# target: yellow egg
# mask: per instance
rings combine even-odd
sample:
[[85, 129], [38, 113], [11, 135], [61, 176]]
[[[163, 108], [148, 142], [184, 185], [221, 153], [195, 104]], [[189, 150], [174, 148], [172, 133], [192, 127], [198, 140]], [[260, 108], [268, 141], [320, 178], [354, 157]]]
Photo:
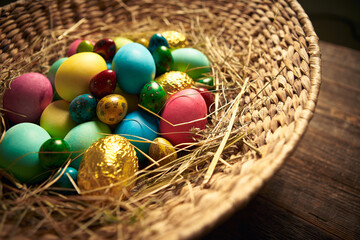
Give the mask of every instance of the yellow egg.
[[110, 125], [114, 125], [119, 123], [125, 116], [128, 108], [126, 99], [122, 96], [117, 94], [111, 94], [102, 98], [98, 103], [96, 108], [96, 112], [99, 119], [100, 120], [105, 123]]
[[159, 165], [164, 165], [176, 159], [177, 158], [177, 154], [175, 149], [171, 143], [167, 140], [161, 137], [159, 137], [154, 139], [150, 146], [149, 151], [149, 155], [153, 160], [158, 161]]
[[46, 107], [41, 116], [40, 121], [40, 126], [46, 130], [52, 137], [64, 138], [67, 133], [78, 124], [74, 121], [72, 119], [69, 112], [69, 107], [70, 103], [63, 100], [57, 100]]
[[57, 92], [61, 98], [70, 102], [76, 97], [86, 93], [90, 93], [89, 88], [89, 84], [91, 79], [97, 74], [102, 71], [107, 69], [106, 63], [104, 59], [98, 54], [90, 52], [81, 52], [73, 55], [63, 62], [59, 68], [56, 73], [55, 80], [55, 87]]

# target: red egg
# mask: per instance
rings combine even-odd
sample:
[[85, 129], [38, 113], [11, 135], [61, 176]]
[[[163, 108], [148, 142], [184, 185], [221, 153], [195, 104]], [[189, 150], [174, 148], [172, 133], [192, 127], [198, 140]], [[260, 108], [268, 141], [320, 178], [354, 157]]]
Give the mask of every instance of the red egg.
[[[10, 84], [10, 88], [5, 91], [3, 99], [3, 106], [5, 110], [5, 113], [9, 120], [15, 123], [27, 122], [31, 122], [35, 123], [39, 120], [42, 113], [45, 108], [51, 103], [53, 96], [53, 92], [51, 84], [49, 80], [43, 74], [33, 72], [24, 74], [14, 79]], [[10, 112], [18, 113], [19, 114], [14, 114]]]
[[214, 106], [215, 98], [213, 94], [211, 92], [204, 88], [197, 88], [196, 90], [199, 92], [204, 99], [206, 103], [207, 107], [207, 109], [208, 113], [213, 112], [215, 107]]
[[94, 52], [99, 54], [100, 55], [107, 61], [111, 61], [113, 58], [116, 52], [116, 46], [115, 41], [109, 38], [105, 38], [103, 39], [102, 39], [97, 42], [96, 43], [94, 47]]
[[[160, 131], [163, 137], [167, 139], [174, 145], [185, 143], [189, 143], [194, 142], [194, 137], [196, 137], [191, 130], [194, 128], [204, 129], [206, 125], [207, 119], [206, 121], [207, 109], [206, 104], [203, 98], [200, 93], [195, 90], [191, 89], [185, 89], [173, 95], [166, 104], [163, 111], [162, 115], [162, 119], [159, 126]], [[165, 119], [176, 126], [169, 125], [166, 121], [162, 120]]]
[[104, 70], [93, 77], [90, 82], [89, 89], [92, 95], [93, 94], [96, 98], [100, 99], [109, 94], [113, 93], [116, 87], [116, 84], [117, 80], [115, 72], [111, 70]]

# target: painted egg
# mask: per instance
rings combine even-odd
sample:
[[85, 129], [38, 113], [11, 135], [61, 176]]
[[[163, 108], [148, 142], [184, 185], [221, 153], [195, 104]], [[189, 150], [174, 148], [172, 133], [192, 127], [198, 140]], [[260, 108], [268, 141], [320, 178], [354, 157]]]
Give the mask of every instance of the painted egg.
[[53, 169], [61, 167], [69, 158], [70, 154], [70, 147], [68, 143], [64, 140], [60, 138], [51, 138], [44, 142], [41, 146], [39, 152], [39, 161], [41, 166], [45, 169]]
[[154, 60], [152, 56], [148, 50], [142, 45], [137, 43], [129, 43], [122, 47], [115, 55], [113, 62], [112, 68], [116, 74], [118, 83], [120, 88], [128, 93], [133, 94], [139, 94], [141, 91], [143, 86], [147, 83], [154, 79], [156, 70]]
[[107, 69], [110, 70], [112, 69], [112, 62], [106, 62]]
[[82, 154], [85, 150], [91, 146], [91, 144], [108, 134], [111, 134], [111, 131], [107, 124], [97, 121], [90, 121], [78, 125], [72, 129], [67, 134], [64, 139], [70, 146], [72, 152], [71, 157], [73, 160], [70, 165], [72, 168], [78, 169], [82, 158]]
[[171, 143], [167, 140], [165, 138], [159, 137], [154, 139], [150, 146], [149, 151], [149, 156], [154, 160], [158, 162], [161, 166], [166, 164], [177, 159], [177, 154], [175, 149]]
[[[195, 136], [192, 131], [193, 128], [204, 129], [206, 125], [207, 119], [206, 121], [207, 109], [206, 104], [203, 98], [200, 93], [195, 90], [191, 89], [185, 89], [173, 95], [166, 104], [163, 111], [162, 116], [159, 127], [160, 131], [164, 138], [168, 139], [174, 146], [185, 143], [190, 143], [194, 142], [194, 138]], [[169, 122], [162, 120], [164, 119]], [[171, 126], [168, 122], [172, 124]]]
[[118, 124], [125, 116], [127, 112], [127, 103], [126, 99], [122, 96], [117, 94], [111, 94], [102, 98], [98, 103], [96, 109], [96, 113], [100, 121], [110, 125]]
[[70, 104], [69, 108], [69, 112], [71, 117], [75, 122], [80, 123], [81, 123], [92, 120], [96, 115], [96, 111], [97, 101], [95, 97], [90, 94], [83, 94], [73, 99]]
[[[55, 177], [57, 177], [61, 174], [62, 174], [58, 180], [54, 183], [54, 186], [62, 188], [69, 188], [73, 189], [74, 188], [73, 185], [70, 180], [69, 177], [76, 183], [77, 181], [78, 172], [75, 168], [69, 167], [68, 167], [64, 170], [62, 167], [59, 172]], [[67, 192], [65, 193], [69, 193], [71, 192]]]
[[163, 35], [169, 44], [169, 47], [172, 48], [185, 48], [188, 44], [188, 42], [184, 34], [180, 33], [181, 32], [171, 31], [166, 31], [161, 33], [161, 35]]
[[204, 88], [213, 89], [214, 87], [214, 81], [212, 77], [205, 77], [207, 78], [202, 78], [198, 80], [197, 79], [197, 83], [203, 84], [207, 86], [204, 86]]
[[211, 92], [204, 88], [196, 88], [198, 89], [194, 89], [199, 92], [204, 99], [206, 103], [207, 107], [208, 114], [214, 111], [215, 107], [214, 105], [215, 99], [214, 95]]
[[40, 166], [38, 152], [42, 144], [50, 138], [50, 136], [44, 129], [37, 125], [32, 123], [20, 123], [10, 128], [6, 133], [0, 144], [0, 168], [5, 169], [19, 181], [23, 183], [36, 183], [44, 180], [51, 174], [48, 172]]
[[77, 48], [77, 53], [84, 52], [93, 52], [94, 48], [94, 46], [93, 42], [92, 42], [88, 40], [82, 40], [84, 41], [80, 42]]
[[9, 111], [4, 111], [9, 120], [15, 123], [28, 122], [32, 122], [34, 123], [38, 121], [44, 109], [51, 103], [53, 96], [53, 90], [50, 81], [42, 74], [33, 72], [24, 74], [14, 79], [10, 84], [10, 88], [5, 91], [3, 98], [3, 108]]
[[210, 72], [210, 63], [208, 59], [203, 53], [196, 49], [192, 48], [182, 48], [172, 51], [172, 55], [174, 60], [173, 70], [177, 71], [186, 72], [192, 79], [196, 81], [198, 79], [202, 77], [206, 74]]
[[96, 98], [100, 99], [105, 96], [110, 94], [113, 93], [116, 87], [117, 81], [115, 72], [111, 70], [104, 70], [96, 75], [91, 79], [89, 87], [91, 94], [93, 94]]
[[68, 49], [67, 52], [67, 57], [69, 57], [75, 54], [76, 52], [77, 54], [77, 49], [79, 45], [83, 40], [84, 39], [77, 39], [75, 40], [70, 44]]
[[117, 52], [120, 48], [129, 43], [133, 43], [133, 41], [127, 38], [123, 37], [118, 37], [114, 38], [114, 41], [116, 45], [116, 50]]
[[140, 38], [136, 40], [136, 42], [142, 45], [147, 48], [148, 48], [149, 44], [149, 41], [145, 38]]
[[67, 59], [69, 58], [65, 57], [63, 58], [61, 58], [54, 62], [51, 66], [48, 73], [47, 72], [47, 77], [50, 81], [52, 85], [54, 91], [55, 89], [55, 76], [58, 69], [63, 62]]
[[75, 97], [86, 93], [90, 93], [89, 88], [89, 84], [92, 78], [97, 74], [102, 71], [107, 69], [105, 60], [99, 55], [95, 53], [85, 52], [76, 54], [70, 57], [60, 65], [55, 77], [55, 86], [58, 93], [64, 100], [71, 102]]
[[[146, 154], [148, 154], [150, 143], [145, 141], [153, 141], [158, 135], [158, 119], [154, 116], [142, 110], [138, 110], [131, 113], [127, 114], [121, 123], [117, 127], [115, 130], [115, 134], [119, 134], [124, 137], [128, 139], [135, 147], [139, 161], [145, 162], [147, 158], [137, 149], [139, 149]], [[136, 142], [131, 140], [143, 141], [145, 142]]]
[[186, 73], [177, 71], [170, 71], [156, 78], [155, 81], [161, 85], [169, 96], [180, 91], [185, 89], [190, 88], [194, 85], [194, 82]]
[[158, 48], [161, 46], [165, 46], [165, 47], [169, 48], [169, 45], [167, 41], [160, 33], [155, 33], [150, 39], [148, 48], [151, 53], [152, 53]]
[[102, 56], [105, 60], [109, 61], [112, 60], [116, 52], [116, 46], [114, 40], [113, 40], [109, 38], [105, 38], [96, 42], [96, 43], [93, 50], [96, 53]]
[[120, 89], [118, 85], [117, 85], [114, 92], [116, 94], [118, 94], [122, 96], [126, 99], [128, 106], [127, 114], [134, 111], [139, 110], [138, 103], [139, 105], [139, 98], [137, 94], [130, 94]]
[[70, 103], [64, 100], [58, 100], [51, 103], [43, 112], [40, 119], [40, 126], [44, 128], [52, 137], [64, 138], [67, 133], [78, 124], [71, 118], [69, 111]]
[[149, 83], [145, 84], [140, 94], [140, 99], [139, 103], [146, 108], [155, 113], [159, 113], [166, 101], [167, 97], [167, 95], [165, 91], [162, 87], [161, 85], [154, 81], [150, 81]]
[[156, 74], [157, 76], [169, 71], [172, 69], [174, 61], [172, 57], [171, 51], [167, 47], [163, 46], [158, 47], [153, 53], [153, 56], [156, 67]]

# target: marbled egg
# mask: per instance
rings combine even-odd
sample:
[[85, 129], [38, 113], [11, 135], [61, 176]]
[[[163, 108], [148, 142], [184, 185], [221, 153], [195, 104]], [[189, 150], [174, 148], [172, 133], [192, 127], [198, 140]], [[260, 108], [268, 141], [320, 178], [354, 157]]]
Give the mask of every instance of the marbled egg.
[[102, 71], [107, 69], [105, 60], [99, 55], [95, 53], [89, 52], [82, 52], [84, 53], [79, 53], [72, 56], [62, 63], [57, 71], [55, 78], [55, 86], [58, 93], [64, 100], [71, 101], [78, 96], [86, 93], [90, 93], [89, 89], [89, 85], [92, 78], [97, 74]]
[[51, 103], [53, 96], [53, 90], [50, 81], [43, 74], [33, 72], [24, 74], [14, 79], [10, 84], [10, 88], [5, 91], [3, 98], [3, 108], [9, 111], [4, 111], [8, 119], [15, 123], [27, 122], [31, 122], [36, 123], [39, 119], [44, 109]]
[[111, 134], [111, 131], [107, 124], [97, 121], [90, 121], [78, 125], [72, 129], [67, 134], [64, 139], [70, 146], [72, 152], [71, 157], [73, 160], [70, 165], [72, 168], [78, 169], [82, 158], [82, 154], [85, 150], [91, 146], [91, 144], [108, 134]]
[[78, 124], [71, 118], [69, 111], [70, 103], [64, 100], [58, 100], [48, 105], [48, 106], [43, 112], [40, 119], [40, 126], [44, 128], [52, 137], [64, 138], [67, 133]]
[[[150, 142], [136, 142], [130, 140], [142, 141], [147, 141], [147, 140], [151, 141], [155, 139], [158, 135], [158, 119], [154, 116], [142, 110], [138, 110], [131, 113], [127, 114], [121, 123], [117, 127], [115, 130], [115, 134], [119, 134], [125, 138], [129, 139], [132, 144], [146, 154], [148, 154], [149, 149], [150, 145]], [[146, 157], [136, 149], [138, 159], [142, 162], [146, 162]]]
[[70, 147], [68, 143], [64, 140], [60, 138], [51, 138], [44, 142], [41, 146], [39, 152], [39, 162], [41, 166], [45, 169], [53, 169], [61, 167], [69, 158], [70, 154]]
[[100, 40], [95, 43], [93, 51], [98, 54], [102, 56], [106, 61], [111, 61], [113, 58], [116, 52], [116, 46], [114, 40], [113, 40], [109, 38], [105, 38]]
[[114, 92], [117, 82], [116, 75], [114, 71], [108, 69], [101, 72], [96, 75], [91, 79], [89, 87], [91, 94], [93, 94], [96, 98], [100, 99]]
[[32, 123], [20, 123], [10, 128], [5, 134], [0, 144], [0, 168], [4, 169], [14, 176], [19, 181], [23, 183], [34, 183], [39, 182], [47, 178], [51, 174], [40, 166], [39, 161], [38, 152], [42, 144], [50, 138], [50, 136], [44, 129], [37, 125]]
[[98, 103], [96, 108], [96, 112], [99, 119], [101, 121], [107, 124], [111, 125], [118, 124], [125, 116], [127, 112], [127, 108], [128, 108], [126, 99], [122, 96], [117, 94], [111, 94], [102, 98]]
[[55, 76], [58, 69], [63, 62], [67, 59], [69, 58], [67, 57], [63, 57], [65, 58], [61, 58], [54, 62], [51, 66], [48, 73], [47, 72], [47, 77], [50, 81], [52, 85], [54, 91], [55, 89]]
[[186, 72], [194, 81], [205, 76], [204, 74], [206, 74], [210, 72], [210, 63], [207, 57], [200, 51], [196, 49], [192, 48], [181, 48], [173, 51], [172, 50], [172, 54], [174, 61], [173, 70], [176, 71]]
[[125, 45], [131, 43], [133, 43], [133, 41], [127, 38], [123, 37], [116, 37], [115, 36], [114, 41], [116, 45], [116, 51], [117, 51]]
[[149, 83], [145, 84], [140, 94], [140, 99], [139, 103], [146, 108], [155, 113], [159, 113], [166, 101], [167, 97], [167, 95], [165, 91], [162, 87], [161, 85], [154, 81], [150, 81]]
[[78, 46], [76, 51], [77, 53], [84, 52], [93, 52], [94, 48], [94, 46], [93, 42], [92, 42], [88, 40], [82, 40], [84, 41], [80, 42]]
[[83, 94], [79, 96], [78, 96], [71, 101], [69, 108], [69, 112], [71, 117], [75, 122], [80, 123], [81, 123], [92, 120], [96, 115], [96, 110], [97, 102], [96, 98], [93, 95], [89, 94]]
[[160, 137], [156, 137], [153, 141], [150, 146], [149, 151], [149, 156], [154, 160], [158, 162], [161, 166], [166, 164], [177, 159], [177, 155], [176, 150], [170, 142], [164, 138]]
[[153, 55], [154, 60], [156, 67], [156, 75], [158, 76], [165, 73], [166, 72], [170, 71], [172, 69], [174, 61], [170, 49], [165, 46], [161, 46], [155, 50], [152, 55]]
[[[200, 93], [195, 90], [191, 89], [185, 89], [173, 95], [168, 101], [165, 106], [161, 116], [162, 116], [159, 127], [160, 131], [164, 138], [168, 139], [174, 146], [185, 143], [190, 143], [194, 142], [194, 135], [192, 129], [196, 128], [200, 129], [204, 129], [206, 125], [207, 119], [206, 121], [207, 109], [206, 104], [203, 98]], [[169, 121], [167, 122], [163, 120], [163, 119]], [[170, 122], [171, 124], [167, 123]]]
[[129, 43], [122, 47], [115, 55], [113, 61], [112, 68], [116, 74], [118, 83], [120, 88], [128, 93], [133, 94], [139, 94], [145, 84], [149, 82], [154, 79], [156, 70], [154, 60], [151, 54], [143, 45], [136, 43]]
[[152, 53], [158, 48], [161, 46], [165, 46], [165, 47], [169, 48], [169, 45], [167, 41], [164, 36], [163, 36], [159, 33], [155, 33], [150, 39], [148, 47], [149, 51]]

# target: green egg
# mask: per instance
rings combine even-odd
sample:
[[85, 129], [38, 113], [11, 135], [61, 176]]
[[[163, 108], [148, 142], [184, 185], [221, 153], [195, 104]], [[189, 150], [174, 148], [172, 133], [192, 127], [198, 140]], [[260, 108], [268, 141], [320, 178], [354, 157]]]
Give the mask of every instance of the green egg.
[[65, 58], [61, 58], [54, 62], [51, 66], [48, 73], [47, 72], [47, 77], [50, 81], [52, 85], [54, 91], [55, 89], [55, 76], [58, 69], [63, 62], [67, 59], [69, 58], [67, 57], [63, 57]]
[[82, 154], [86, 149], [90, 147], [92, 143], [103, 137], [107, 134], [111, 134], [111, 130], [110, 130], [109, 126], [104, 123], [97, 121], [90, 121], [78, 125], [72, 129], [67, 134], [64, 139], [70, 146], [71, 152], [72, 150], [71, 158], [76, 160], [71, 162], [70, 166], [78, 170], [82, 157], [81, 153]]
[[149, 83], [145, 84], [140, 94], [140, 99], [139, 103], [146, 108], [155, 113], [159, 113], [166, 101], [167, 95], [165, 91], [162, 86], [158, 83], [154, 81], [150, 81]]
[[170, 71], [173, 67], [174, 62], [171, 51], [165, 46], [160, 46], [152, 53], [156, 67], [156, 75], [158, 76], [163, 74], [166, 72]]
[[78, 45], [77, 49], [77, 53], [84, 52], [93, 52], [94, 46], [92, 42], [88, 40], [84, 40]]
[[210, 63], [207, 57], [200, 51], [196, 49], [192, 48], [182, 48], [172, 51], [172, 56], [174, 60], [174, 65], [172, 70], [177, 71], [185, 72], [195, 81], [199, 79], [200, 78], [204, 77], [204, 74], [206, 74], [210, 72]]
[[39, 155], [40, 164], [43, 168], [48, 169], [53, 169], [61, 167], [66, 161], [69, 157], [70, 153], [70, 147], [68, 143], [64, 140], [60, 138], [51, 138], [44, 142], [40, 148]]
[[214, 88], [214, 82], [212, 77], [207, 77], [205, 78], [200, 79], [196, 82], [203, 84], [204, 84], [208, 86], [207, 88], [211, 89]]
[[22, 183], [37, 183], [42, 181], [49, 177], [50, 172], [42, 168], [39, 163], [38, 153], [42, 144], [50, 138], [50, 136], [44, 129], [37, 125], [32, 123], [20, 123], [10, 128], [6, 133], [0, 145], [0, 168], [6, 170]]

